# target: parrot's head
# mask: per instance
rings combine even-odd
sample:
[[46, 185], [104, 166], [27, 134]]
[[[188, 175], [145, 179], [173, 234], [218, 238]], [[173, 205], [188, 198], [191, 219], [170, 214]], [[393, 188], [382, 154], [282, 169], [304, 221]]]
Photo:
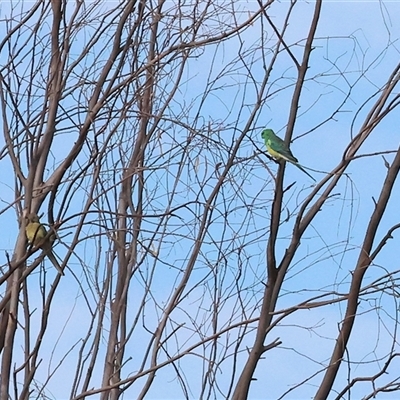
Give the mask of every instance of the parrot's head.
[[275, 134], [273, 130], [271, 129], [266, 129], [262, 131], [261, 135], [264, 140], [267, 140], [274, 136], [275, 136]]

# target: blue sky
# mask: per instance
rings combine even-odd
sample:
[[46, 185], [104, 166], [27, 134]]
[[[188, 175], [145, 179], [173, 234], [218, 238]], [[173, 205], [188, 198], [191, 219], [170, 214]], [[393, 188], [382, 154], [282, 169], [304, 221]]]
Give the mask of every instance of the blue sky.
[[[221, 283], [219, 328], [244, 319], [257, 317], [265, 278], [265, 248], [269, 227], [269, 215], [274, 186], [266, 164], [274, 174], [277, 167], [253, 146], [263, 147], [260, 136], [262, 128], [268, 126], [284, 137], [296, 71], [289, 58], [283, 54], [274, 67], [270, 80], [269, 97], [256, 117], [253, 126], [238, 155], [238, 159], [218, 200], [212, 226], [186, 290], [188, 294], [174, 313], [168, 332], [181, 323], [186, 325], [179, 331], [177, 343], [170, 342], [168, 348], [172, 356], [184, 342], [183, 348], [197, 342], [200, 335], [193, 333], [193, 315], [198, 317], [199, 331], [206, 335], [211, 333], [209, 321], [216, 281]], [[396, 23], [400, 10], [400, 3], [335, 1], [324, 3], [295, 129], [291, 149], [302, 164], [314, 170], [313, 175], [319, 180], [339, 163], [350, 138], [355, 135], [376, 97], [372, 97], [384, 83], [399, 59], [400, 26]], [[237, 55], [238, 41], [233, 39], [218, 47], [210, 48], [189, 62], [184, 81], [174, 102], [163, 116], [176, 118], [195, 129], [210, 124], [209, 138], [220, 142], [211, 152], [200, 137], [196, 137], [185, 159], [180, 180], [175, 178], [182, 165], [178, 156], [168, 171], [165, 167], [187, 136], [187, 131], [166, 122], [158, 140], [154, 142], [149, 158], [159, 169], [148, 173], [147, 210], [163, 211], [172, 190], [177, 190], [171, 206], [209, 197], [218, 179], [214, 165], [226, 163], [232, 143], [239, 137], [255, 102], [255, 91], [240, 63], [228, 75], [217, 78]], [[277, 309], [289, 307], [315, 295], [336, 290], [344, 294], [348, 288], [358, 251], [386, 171], [382, 157], [363, 157], [353, 162], [335, 192], [336, 197], [325, 205], [302, 239], [300, 248], [284, 283]], [[146, 268], [134, 276], [129, 297], [129, 322], [138, 314], [146, 329], [136, 328], [127, 349], [132, 358], [122, 370], [128, 375], [136, 371], [154, 329], [190, 256], [199, 224], [195, 213], [200, 210], [194, 206], [176, 212], [180, 219], [171, 219], [165, 232], [151, 239], [155, 221], [150, 218], [143, 223], [143, 241], [157, 250], [160, 260], [147, 254]], [[267, 343], [279, 336], [283, 344], [265, 354], [256, 371], [250, 394], [250, 399], [275, 399], [313, 373], [324, 368], [329, 359], [345, 307], [344, 303], [323, 308], [299, 311], [284, 319], [268, 336]], [[48, 369], [56, 366], [67, 348], [74, 346], [49, 386], [54, 398], [68, 398], [77, 352], [90, 320], [90, 314], [83, 293], [93, 308], [97, 299], [96, 284], [101, 284], [101, 277], [85, 279], [79, 261], [73, 258], [68, 265], [77, 275], [76, 281], [68, 271], [57, 291], [42, 356], [44, 360], [38, 376], [47, 377]], [[361, 304], [349, 350], [352, 359], [367, 362], [383, 356], [389, 352], [397, 305], [392, 295], [371, 296]], [[297, 183], [286, 193], [284, 215], [288, 212], [291, 216], [281, 227], [277, 248], [278, 262], [288, 245], [298, 207], [312, 190], [312, 181], [297, 168], [287, 165], [285, 175], [285, 184]], [[398, 124], [399, 116], [396, 109], [375, 130], [362, 147], [360, 154], [397, 149], [399, 142]], [[285, 40], [289, 43], [302, 42], [308, 30], [314, 2], [302, 2], [295, 6]], [[171, 368], [164, 368], [159, 371], [147, 399], [166, 399], [166, 382], [170, 399], [182, 398], [181, 386]], [[232, 359], [230, 353], [239, 331], [233, 330], [230, 334], [221, 336], [220, 353], [227, 351], [227, 357], [221, 364], [215, 398], [222, 398], [229, 384]], [[206, 362], [199, 355], [187, 355], [178, 362], [192, 388], [190, 398], [198, 398], [201, 382], [198, 377]], [[383, 274], [384, 269], [398, 269], [394, 257], [398, 247], [393, 239], [368, 271], [365, 282], [370, 283]], [[9, 228], [0, 239], [2, 251], [12, 251], [18, 231], [14, 213], [10, 210], [2, 217]], [[13, 199], [13, 182], [7, 158], [0, 161], [3, 174], [1, 200], [8, 205]], [[290, 399], [313, 398], [323, 372], [284, 397]], [[398, 220], [399, 192], [395, 192], [379, 231], [381, 235]], [[55, 166], [63, 159], [65, 140], [73, 141], [75, 132], [72, 124], [69, 133], [59, 137], [52, 152]], [[240, 37], [247, 48], [260, 44], [260, 25], [256, 23]], [[151, 295], [146, 297], [148, 304], [141, 313], [136, 303], [145, 293], [144, 275], [154, 272]], [[289, 3], [280, 1], [270, 8], [271, 19], [280, 27]], [[79, 249], [89, 268], [95, 257], [96, 241], [86, 240]], [[376, 373], [376, 364], [362, 364], [349, 368], [354, 377]], [[86, 192], [77, 185], [74, 200], [68, 212], [79, 212]], [[251, 346], [253, 337], [251, 332], [240, 347], [238, 370], [247, 357], [246, 346]], [[109, 165], [110, 176], [123, 165], [117, 146]], [[366, 383], [353, 388], [352, 398], [361, 398], [373, 389]], [[250, 67], [255, 78], [261, 81], [263, 70], [261, 58]], [[348, 371], [344, 363], [335, 388], [340, 391], [345, 384]], [[125, 396], [135, 399], [141, 389], [141, 380]], [[267, 43], [273, 48], [276, 36], [266, 27]], [[208, 81], [217, 79], [209, 96], [203, 100]], [[241, 9], [255, 9], [258, 3], [240, 2]], [[32, 292], [32, 305], [41, 304], [41, 294]], [[242, 314], [236, 283], [240, 288], [240, 300], [246, 304], [247, 315]], [[102, 368], [98, 364], [94, 384], [100, 385]], [[37, 275], [30, 278], [31, 287], [39, 287]], [[394, 366], [382, 380], [397, 376]], [[88, 226], [87, 236], [97, 232], [98, 226]], [[294, 54], [301, 56], [302, 46], [293, 45]], [[182, 115], [182, 109], [192, 103], [188, 115]], [[63, 233], [73, 231], [72, 220]], [[340, 106], [340, 111], [319, 127]], [[251, 203], [252, 212], [246, 213], [246, 203]], [[356, 112], [369, 96], [369, 100], [356, 116]], [[265, 50], [267, 62], [271, 55], [268, 46]], [[396, 394], [387, 393], [384, 398], [396, 398]], [[167, 85], [161, 93], [165, 96], [169, 94]], [[252, 242], [240, 251], [240, 244]], [[62, 255], [64, 250], [60, 244], [57, 251]], [[114, 194], [111, 190], [108, 195], [111, 203]], [[33, 331], [40, 321], [34, 319]], [[389, 162], [394, 157], [389, 153], [386, 158]], [[218, 242], [223, 249], [222, 255], [218, 250]], [[128, 121], [127, 129], [136, 125]], [[19, 330], [17, 340], [22, 341]]]

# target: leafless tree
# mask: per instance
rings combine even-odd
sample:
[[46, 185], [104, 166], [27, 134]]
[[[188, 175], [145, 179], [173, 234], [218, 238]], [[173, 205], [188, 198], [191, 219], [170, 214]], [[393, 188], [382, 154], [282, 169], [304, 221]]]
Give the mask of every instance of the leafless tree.
[[[269, 398], [300, 396], [343, 399], [356, 391], [366, 398], [399, 389], [400, 377], [393, 372], [400, 353], [397, 345], [398, 297], [397, 280], [400, 272], [396, 261], [387, 265], [400, 223], [389, 210], [396, 205], [395, 187], [400, 166], [400, 150], [388, 145], [367, 153], [361, 149], [369, 141], [382, 142], [382, 126], [396, 121], [400, 64], [383, 71], [367, 93], [364, 84], [393, 47], [391, 38], [377, 58], [370, 60], [355, 36], [327, 37], [318, 34], [323, 10], [321, 0], [306, 5], [299, 2], [178, 1], [66, 2], [10, 3], [1, 10], [1, 25], [5, 33], [0, 43], [0, 98], [4, 144], [1, 154], [2, 172], [3, 225], [10, 224], [10, 232], [4, 229], [0, 308], [1, 400], [61, 397], [115, 399], [124, 396], [141, 399], [168, 396], [187, 399], [252, 398], [252, 390]], [[329, 171], [313, 163], [316, 185], [284, 163], [275, 163], [265, 153], [259, 133], [267, 124], [285, 126], [284, 140], [295, 149], [307, 148], [321, 163], [329, 154]], [[54, 249], [66, 276], [59, 275], [43, 253], [27, 243], [25, 230], [27, 213], [34, 212], [57, 237]], [[363, 165], [375, 166], [367, 172], [383, 178], [370, 183], [373, 199], [358, 207], [356, 191], [362, 189], [355, 172]], [[343, 129], [334, 150], [322, 132], [337, 129]], [[360, 333], [355, 323], [376, 314], [374, 327]], [[298, 374], [279, 382], [277, 369], [290, 369], [297, 365]], [[298, 331], [307, 332], [312, 343], [325, 344], [322, 353], [317, 355]], [[338, 43], [351, 49], [338, 56], [329, 52]], [[14, 248], [9, 248], [12, 221], [17, 228]], [[358, 352], [352, 340], [365, 344]], [[300, 9], [309, 19], [297, 16]], [[275, 358], [284, 353], [284, 361]]]

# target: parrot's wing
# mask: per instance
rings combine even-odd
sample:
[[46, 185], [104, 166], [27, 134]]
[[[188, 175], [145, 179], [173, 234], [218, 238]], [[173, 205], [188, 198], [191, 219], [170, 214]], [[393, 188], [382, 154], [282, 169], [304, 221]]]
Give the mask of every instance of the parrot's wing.
[[287, 148], [283, 148], [276, 152], [280, 154], [283, 159], [294, 164], [298, 164], [298, 162], [297, 158], [293, 156], [292, 152]]
[[298, 162], [297, 158], [293, 155], [289, 148], [283, 140], [278, 136], [274, 135], [274, 136], [268, 138], [265, 142], [267, 148], [273, 157], [278, 158], [282, 158], [287, 161], [292, 162]]
[[293, 156], [292, 152], [283, 140], [277, 136], [276, 136], [268, 140], [268, 141], [267, 145], [270, 149], [274, 155], [278, 154], [279, 158], [283, 158], [283, 159], [292, 163], [296, 163], [298, 162], [297, 158]]

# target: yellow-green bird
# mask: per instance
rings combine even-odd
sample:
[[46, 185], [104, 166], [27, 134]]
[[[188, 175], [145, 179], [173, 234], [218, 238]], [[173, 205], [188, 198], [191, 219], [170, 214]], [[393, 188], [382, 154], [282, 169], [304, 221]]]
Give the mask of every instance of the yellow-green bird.
[[41, 224], [37, 215], [33, 213], [30, 213], [27, 218], [28, 218], [28, 223], [25, 230], [28, 241], [35, 246], [39, 247], [44, 250], [46, 255], [60, 274], [64, 276], [64, 274], [52, 250], [52, 246], [54, 241], [53, 235], [46, 238], [47, 234], [45, 227]]
[[281, 160], [282, 159], [291, 163], [300, 169], [312, 179], [316, 181], [304, 168], [304, 167], [300, 165], [296, 157], [294, 157], [291, 151], [288, 146], [281, 138], [276, 135], [272, 129], [266, 129], [262, 131], [261, 135], [265, 142], [268, 151], [271, 155], [273, 157], [277, 160]]

